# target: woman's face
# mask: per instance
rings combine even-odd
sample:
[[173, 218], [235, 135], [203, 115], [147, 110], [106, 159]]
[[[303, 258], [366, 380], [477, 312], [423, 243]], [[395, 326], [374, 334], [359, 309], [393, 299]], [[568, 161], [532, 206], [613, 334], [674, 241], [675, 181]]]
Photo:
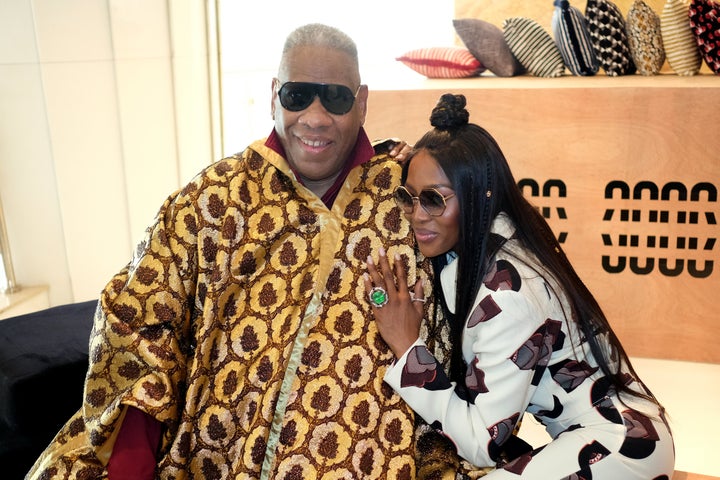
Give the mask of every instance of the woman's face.
[[413, 212], [405, 215], [411, 224], [419, 248], [422, 254], [427, 257], [434, 257], [455, 249], [459, 239], [459, 203], [451, 184], [449, 180], [435, 159], [426, 150], [421, 150], [414, 155], [408, 168], [408, 173], [405, 186], [412, 196], [417, 197], [422, 190], [434, 188], [446, 198], [446, 207], [441, 216], [430, 216], [415, 200]]

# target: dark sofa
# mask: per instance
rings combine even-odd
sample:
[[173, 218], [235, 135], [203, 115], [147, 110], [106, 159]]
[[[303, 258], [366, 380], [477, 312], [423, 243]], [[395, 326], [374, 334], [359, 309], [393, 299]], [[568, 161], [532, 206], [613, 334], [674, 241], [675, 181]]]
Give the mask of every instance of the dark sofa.
[[84, 381], [88, 365], [88, 350], [89, 338], [97, 300], [59, 306], [0, 321], [0, 467], [3, 479], [13, 480], [22, 479], [35, 461], [65, 422], [81, 407]]

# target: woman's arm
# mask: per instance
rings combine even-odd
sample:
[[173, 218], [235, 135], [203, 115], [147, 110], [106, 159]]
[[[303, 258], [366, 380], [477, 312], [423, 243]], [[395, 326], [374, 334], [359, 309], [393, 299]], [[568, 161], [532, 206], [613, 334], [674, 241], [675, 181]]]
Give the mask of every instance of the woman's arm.
[[[442, 430], [456, 445], [461, 456], [478, 466], [493, 466], [498, 458], [504, 444], [509, 438], [528, 405], [533, 389], [546, 366], [554, 343], [560, 333], [560, 325], [544, 317], [538, 306], [530, 286], [525, 285], [523, 291], [482, 288], [464, 335], [464, 344], [454, 348], [464, 348], [468, 366], [464, 388], [456, 388], [420, 339], [416, 341], [400, 355], [395, 365], [387, 372], [385, 379], [427, 423]], [[395, 297], [396, 305], [387, 310], [393, 303], [393, 294], [387, 305], [373, 310], [379, 327], [384, 323], [383, 331], [392, 331], [392, 325], [406, 323], [403, 312], [409, 315], [413, 309], [409, 298], [400, 299], [401, 295]], [[380, 278], [368, 266], [373, 282], [392, 287], [387, 273]], [[380, 256], [380, 270], [385, 270], [383, 256]]]

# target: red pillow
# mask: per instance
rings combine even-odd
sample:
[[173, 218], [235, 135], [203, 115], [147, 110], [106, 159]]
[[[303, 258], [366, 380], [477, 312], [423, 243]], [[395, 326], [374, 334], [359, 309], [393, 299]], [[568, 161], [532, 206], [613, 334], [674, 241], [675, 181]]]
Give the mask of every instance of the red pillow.
[[405, 65], [415, 71], [429, 78], [460, 78], [476, 76], [482, 73], [485, 69], [477, 58], [475, 58], [469, 50], [465, 48], [452, 46], [453, 47], [431, 47], [412, 50], [396, 58]]

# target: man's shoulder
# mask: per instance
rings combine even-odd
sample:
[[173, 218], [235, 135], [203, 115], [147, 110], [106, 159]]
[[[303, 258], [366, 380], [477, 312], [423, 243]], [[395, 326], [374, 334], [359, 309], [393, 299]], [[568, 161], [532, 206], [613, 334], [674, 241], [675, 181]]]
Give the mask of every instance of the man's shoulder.
[[209, 176], [214, 177], [231, 177], [235, 175], [251, 169], [256, 169], [270, 160], [270, 157], [274, 155], [279, 157], [279, 155], [266, 147], [261, 140], [252, 144], [240, 152], [227, 156], [215, 161], [203, 169], [198, 176], [203, 177]]
[[[385, 172], [394, 176], [399, 175], [402, 169], [402, 164], [396, 159], [386, 152], [377, 153], [367, 161], [360, 165], [370, 175], [381, 175]], [[397, 180], [399, 183], [399, 178]]]
[[376, 140], [372, 141], [372, 145], [376, 156], [381, 155], [389, 155], [389, 153], [392, 149], [399, 141], [396, 139], [382, 139], [380, 140]]

